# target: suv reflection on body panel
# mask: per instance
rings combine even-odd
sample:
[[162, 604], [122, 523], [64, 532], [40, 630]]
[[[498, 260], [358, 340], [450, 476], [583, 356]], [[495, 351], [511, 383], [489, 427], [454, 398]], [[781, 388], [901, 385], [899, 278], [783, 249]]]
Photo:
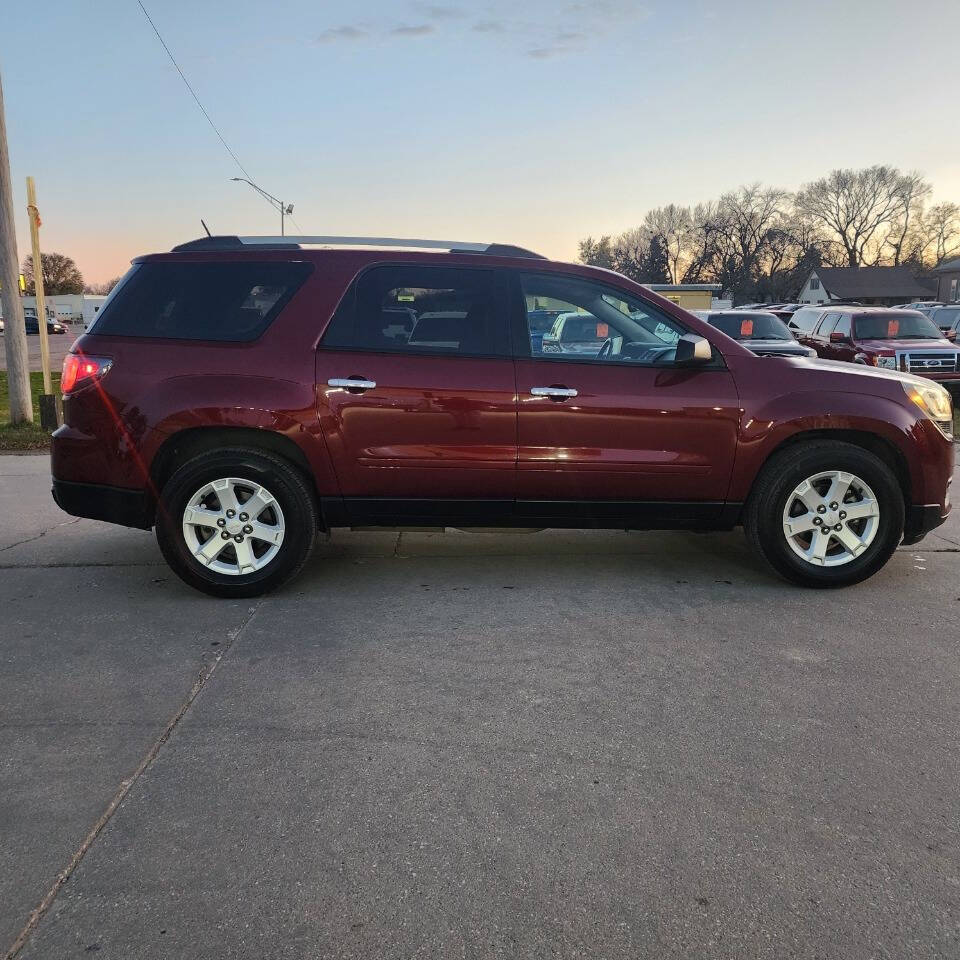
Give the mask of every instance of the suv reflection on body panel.
[[[212, 237], [137, 260], [63, 363], [65, 424], [53, 434], [53, 497], [70, 514], [155, 530], [163, 554], [182, 580], [213, 595], [250, 597], [278, 587], [302, 569], [319, 530], [342, 526], [479, 526], [727, 529], [742, 523], [755, 549], [784, 577], [812, 587], [859, 582], [883, 566], [899, 542], [915, 543], [947, 516], [953, 463], [950, 398], [940, 386], [904, 373], [786, 358], [773, 363], [636, 283], [610, 271], [549, 261], [515, 247], [423, 241]], [[551, 313], [556, 343], [540, 336]]]

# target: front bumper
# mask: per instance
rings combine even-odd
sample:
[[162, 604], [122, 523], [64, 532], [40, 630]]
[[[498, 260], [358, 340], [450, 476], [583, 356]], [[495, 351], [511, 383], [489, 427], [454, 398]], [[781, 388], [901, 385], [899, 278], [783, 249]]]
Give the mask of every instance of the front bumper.
[[930, 505], [913, 505], [907, 508], [902, 544], [907, 546], [915, 544], [924, 538], [926, 534], [945, 522], [950, 511], [949, 505], [945, 508], [938, 504]]
[[74, 516], [98, 520], [141, 529], [150, 529], [154, 522], [154, 512], [152, 502], [143, 491], [102, 485], [72, 482], [53, 479], [52, 497], [60, 508]]

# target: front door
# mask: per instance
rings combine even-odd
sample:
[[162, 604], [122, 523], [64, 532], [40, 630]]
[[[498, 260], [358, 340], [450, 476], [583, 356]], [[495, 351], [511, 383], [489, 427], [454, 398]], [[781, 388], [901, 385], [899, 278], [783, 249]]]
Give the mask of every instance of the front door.
[[532, 272], [521, 274], [515, 304], [519, 315], [541, 308], [578, 313], [580, 329], [589, 324], [596, 334], [597, 351], [591, 356], [565, 352], [562, 341], [536, 350], [522, 331], [517, 339], [518, 447], [518, 510], [545, 518], [569, 512], [583, 519], [620, 516], [653, 525], [659, 517], [665, 524], [685, 517], [708, 519], [719, 515], [727, 495], [736, 447], [740, 409], [735, 383], [719, 355], [708, 366], [679, 368], [672, 362], [678, 337], [687, 332], [679, 323], [639, 298], [580, 277]]
[[473, 511], [494, 521], [498, 512], [509, 513], [514, 499], [517, 443], [514, 370], [510, 355], [506, 301], [493, 270], [408, 264], [375, 265], [360, 275], [330, 324], [317, 353], [318, 413], [351, 522], [375, 523], [378, 515], [421, 523], [467, 521]]

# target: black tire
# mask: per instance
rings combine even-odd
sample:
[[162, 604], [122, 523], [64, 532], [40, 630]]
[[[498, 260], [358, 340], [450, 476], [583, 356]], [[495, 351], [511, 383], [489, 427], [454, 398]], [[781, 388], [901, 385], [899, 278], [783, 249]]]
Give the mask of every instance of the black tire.
[[[817, 440], [788, 448], [773, 456], [764, 467], [753, 488], [745, 509], [744, 526], [748, 541], [776, 572], [789, 581], [809, 587], [832, 588], [855, 584], [870, 577], [885, 565], [902, 539], [905, 511], [903, 494], [896, 477], [888, 465], [874, 454], [857, 446], [837, 441]], [[800, 483], [818, 473], [832, 470], [851, 472], [868, 484], [875, 494], [880, 513], [877, 532], [872, 542], [863, 553], [842, 565], [818, 567], [801, 558], [791, 548], [783, 528], [783, 517], [788, 498]]]
[[[309, 558], [316, 538], [318, 519], [316, 502], [307, 481], [293, 465], [275, 454], [244, 448], [232, 448], [206, 452], [188, 461], [171, 476], [162, 489], [157, 511], [156, 533], [159, 546], [170, 567], [185, 583], [210, 595], [227, 598], [255, 597], [273, 591], [296, 576]], [[187, 546], [182, 527], [182, 517], [189, 500], [203, 485], [225, 477], [247, 480], [267, 488], [279, 505], [284, 518], [284, 536], [276, 555], [261, 569], [242, 575], [233, 575], [209, 569], [194, 557]]]

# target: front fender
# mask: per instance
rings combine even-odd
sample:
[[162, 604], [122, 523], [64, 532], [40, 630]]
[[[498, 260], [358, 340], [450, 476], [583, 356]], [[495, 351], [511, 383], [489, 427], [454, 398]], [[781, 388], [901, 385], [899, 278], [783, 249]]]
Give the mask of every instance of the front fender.
[[936, 479], [928, 475], [927, 462], [933, 454], [939, 460], [938, 452], [930, 446], [935, 441], [927, 428], [937, 429], [906, 407], [888, 398], [867, 394], [810, 390], [783, 394], [744, 412], [729, 499], [740, 503], [746, 499], [756, 477], [766, 461], [780, 446], [804, 433], [850, 432], [867, 433], [878, 437], [898, 455], [907, 472], [912, 503], [923, 503]]

